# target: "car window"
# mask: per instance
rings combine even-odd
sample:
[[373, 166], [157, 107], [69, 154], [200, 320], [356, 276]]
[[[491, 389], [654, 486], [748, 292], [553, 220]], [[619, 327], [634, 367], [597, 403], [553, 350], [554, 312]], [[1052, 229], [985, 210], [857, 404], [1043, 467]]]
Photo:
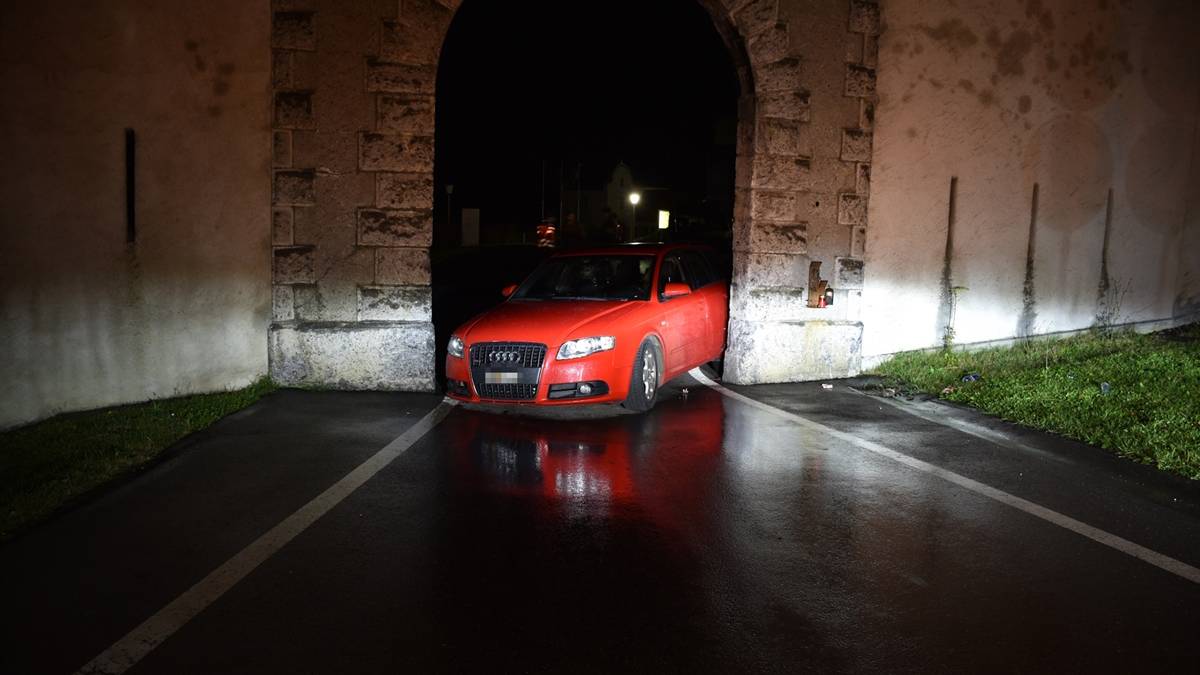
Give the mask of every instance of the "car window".
[[706, 259], [696, 251], [685, 251], [681, 255], [684, 268], [693, 290], [704, 287], [716, 280], [716, 275], [712, 272], [711, 267]]
[[665, 291], [666, 284], [671, 283], [688, 283], [678, 256], [671, 255], [664, 258], [660, 274], [658, 291], [660, 295]]
[[649, 296], [654, 259], [650, 256], [616, 255], [582, 256], [553, 257], [536, 270], [514, 294], [514, 299], [545, 300], [648, 300]]

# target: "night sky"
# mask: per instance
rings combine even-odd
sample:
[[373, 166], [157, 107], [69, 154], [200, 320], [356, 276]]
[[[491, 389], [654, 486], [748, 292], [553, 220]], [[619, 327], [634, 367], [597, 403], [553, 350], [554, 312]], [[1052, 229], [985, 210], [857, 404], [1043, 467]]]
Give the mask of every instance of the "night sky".
[[445, 184], [454, 184], [454, 223], [462, 206], [480, 208], [483, 227], [496, 223], [535, 223], [540, 219], [542, 166], [546, 159], [546, 215], [558, 215], [558, 179], [561, 162], [568, 190], [574, 183], [574, 167], [581, 163], [584, 189], [601, 189], [618, 160], [631, 165], [637, 185], [667, 188], [699, 214], [704, 198], [731, 199], [738, 86], [731, 59], [707, 12], [694, 0], [600, 0], [509, 2], [467, 0], [458, 12], [445, 41], [438, 75], [435, 223], [445, 223]]

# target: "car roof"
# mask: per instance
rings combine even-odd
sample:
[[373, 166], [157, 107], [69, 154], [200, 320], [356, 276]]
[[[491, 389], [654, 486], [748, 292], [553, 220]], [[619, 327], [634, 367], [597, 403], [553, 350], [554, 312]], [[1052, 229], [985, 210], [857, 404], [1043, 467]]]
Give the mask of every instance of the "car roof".
[[658, 255], [672, 250], [685, 249], [704, 249], [709, 247], [700, 244], [680, 243], [664, 243], [652, 242], [650, 243], [634, 243], [564, 250], [555, 252], [552, 257], [558, 257], [592, 255]]

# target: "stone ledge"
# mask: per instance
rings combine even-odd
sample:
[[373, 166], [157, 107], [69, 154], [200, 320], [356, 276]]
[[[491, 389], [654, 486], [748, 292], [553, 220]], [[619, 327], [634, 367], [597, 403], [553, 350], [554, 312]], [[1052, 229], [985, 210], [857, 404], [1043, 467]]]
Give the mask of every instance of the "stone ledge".
[[377, 390], [431, 392], [436, 390], [434, 361], [436, 354], [433, 324], [426, 322], [273, 322], [269, 334], [270, 377], [279, 385], [351, 390]]
[[821, 380], [854, 376], [861, 371], [862, 322], [814, 321], [747, 321], [734, 319], [729, 322], [728, 345], [725, 360], [724, 380], [733, 384], [753, 384]]

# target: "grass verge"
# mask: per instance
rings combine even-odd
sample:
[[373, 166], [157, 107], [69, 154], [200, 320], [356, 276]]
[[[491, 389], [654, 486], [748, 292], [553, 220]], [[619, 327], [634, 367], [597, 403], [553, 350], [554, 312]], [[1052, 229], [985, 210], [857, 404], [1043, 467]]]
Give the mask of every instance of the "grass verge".
[[[1200, 479], [1200, 322], [1163, 332], [1146, 335], [1132, 333], [1090, 334], [1055, 340], [1035, 340], [1011, 347], [969, 351], [912, 352], [900, 354], [875, 369], [894, 385], [933, 394], [1030, 427], [1055, 432], [1192, 479]], [[979, 375], [978, 381], [963, 381], [972, 374]]]
[[152, 460], [175, 442], [254, 402], [276, 388], [264, 378], [249, 387], [235, 391], [188, 396], [84, 412], [63, 414], [32, 425], [0, 433], [0, 541], [7, 539], [20, 530], [44, 518], [68, 501]]

